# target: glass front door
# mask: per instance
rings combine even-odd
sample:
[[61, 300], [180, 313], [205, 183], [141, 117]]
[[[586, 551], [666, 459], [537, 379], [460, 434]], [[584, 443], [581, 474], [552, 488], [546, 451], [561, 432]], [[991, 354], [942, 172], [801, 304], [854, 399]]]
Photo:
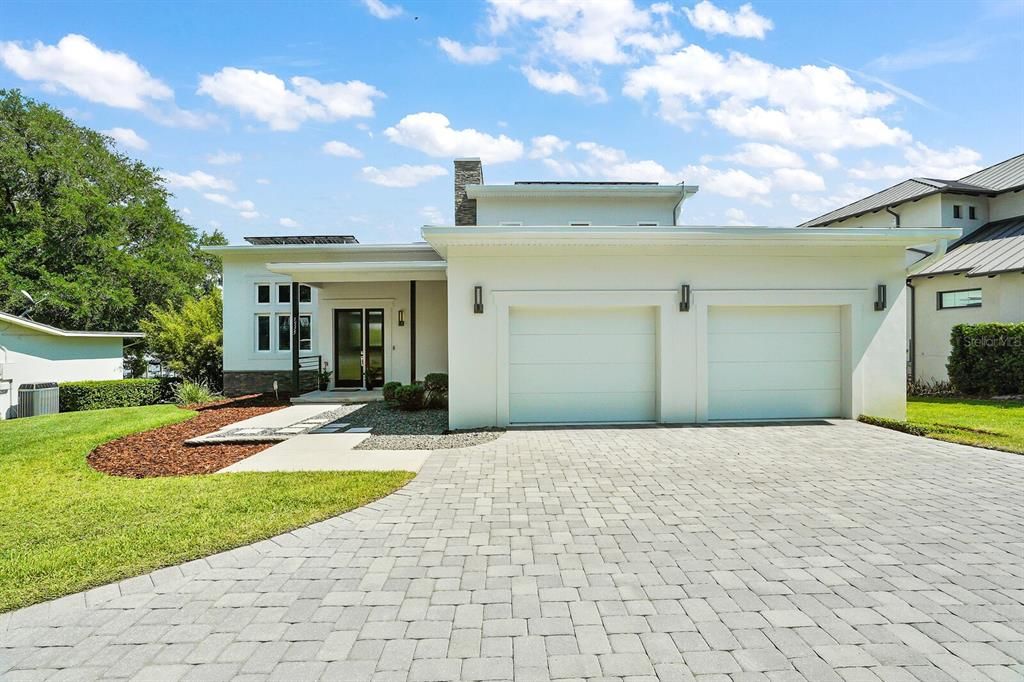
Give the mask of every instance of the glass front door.
[[384, 309], [336, 309], [334, 313], [335, 349], [334, 365], [335, 369], [335, 386], [339, 388], [378, 388], [384, 384]]

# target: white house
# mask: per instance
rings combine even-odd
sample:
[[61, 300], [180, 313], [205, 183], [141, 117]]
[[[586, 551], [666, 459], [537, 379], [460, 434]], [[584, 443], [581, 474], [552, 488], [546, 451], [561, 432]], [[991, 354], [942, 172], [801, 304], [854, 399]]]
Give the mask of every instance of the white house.
[[335, 389], [358, 390], [392, 380], [407, 382], [445, 370], [450, 375], [450, 423], [453, 428], [532, 423], [641, 422], [683, 423], [708, 421], [904, 415], [905, 249], [910, 245], [958, 238], [958, 229], [680, 227], [680, 215], [698, 187], [647, 183], [522, 182], [509, 185], [486, 185], [479, 159], [455, 161], [455, 225], [423, 227], [424, 244], [358, 245], [352, 237], [260, 238], [240, 246], [208, 247], [224, 259], [225, 388], [234, 393], [268, 389], [274, 379], [289, 387], [292, 367], [305, 356], [320, 356], [330, 362]]
[[944, 226], [962, 229], [963, 237], [934, 252], [926, 243], [909, 249], [908, 343], [909, 377], [924, 381], [946, 381], [946, 365], [950, 350], [951, 327], [961, 323], [1024, 322], [1024, 153], [957, 180], [913, 178], [803, 224], [815, 227], [858, 227], [894, 226], [899, 228]]
[[119, 379], [123, 377], [123, 339], [143, 337], [141, 332], [100, 332], [64, 330], [5, 313], [0, 313], [0, 419], [16, 417], [18, 408], [17, 389], [24, 384], [89, 380]]

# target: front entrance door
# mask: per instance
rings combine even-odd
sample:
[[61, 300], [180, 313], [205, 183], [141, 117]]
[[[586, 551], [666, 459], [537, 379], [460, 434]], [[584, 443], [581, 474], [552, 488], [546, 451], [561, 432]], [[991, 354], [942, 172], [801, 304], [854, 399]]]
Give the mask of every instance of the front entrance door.
[[356, 309], [335, 309], [334, 314], [334, 348], [335, 386], [339, 388], [366, 389], [378, 388], [384, 384], [384, 309]]

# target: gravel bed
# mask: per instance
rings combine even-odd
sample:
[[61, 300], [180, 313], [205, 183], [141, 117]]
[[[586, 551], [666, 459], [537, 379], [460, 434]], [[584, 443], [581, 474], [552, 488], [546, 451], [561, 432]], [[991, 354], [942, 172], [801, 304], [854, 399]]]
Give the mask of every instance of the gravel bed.
[[504, 434], [504, 430], [475, 430], [443, 434], [399, 435], [372, 435], [354, 448], [356, 450], [430, 450], [464, 448], [482, 444], [495, 440]]
[[372, 427], [371, 436], [354, 448], [358, 450], [428, 450], [462, 448], [489, 442], [498, 438], [504, 431], [500, 429], [488, 429], [448, 432], [448, 413], [446, 409], [433, 408], [417, 411], [402, 411], [383, 402], [375, 402], [364, 405], [344, 416], [344, 421], [355, 427], [361, 426]]

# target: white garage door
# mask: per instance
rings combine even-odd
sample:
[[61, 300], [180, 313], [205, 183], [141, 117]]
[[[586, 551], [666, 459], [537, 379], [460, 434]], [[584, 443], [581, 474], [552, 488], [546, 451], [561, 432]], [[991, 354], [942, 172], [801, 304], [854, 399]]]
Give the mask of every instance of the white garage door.
[[713, 307], [709, 309], [708, 357], [709, 361], [709, 418], [723, 420], [837, 417], [841, 411], [841, 332], [839, 307]]
[[653, 308], [623, 307], [619, 308], [512, 308], [510, 312], [509, 373], [509, 418], [512, 423], [565, 423], [654, 421], [656, 412], [655, 388], [656, 384], [655, 320]]

